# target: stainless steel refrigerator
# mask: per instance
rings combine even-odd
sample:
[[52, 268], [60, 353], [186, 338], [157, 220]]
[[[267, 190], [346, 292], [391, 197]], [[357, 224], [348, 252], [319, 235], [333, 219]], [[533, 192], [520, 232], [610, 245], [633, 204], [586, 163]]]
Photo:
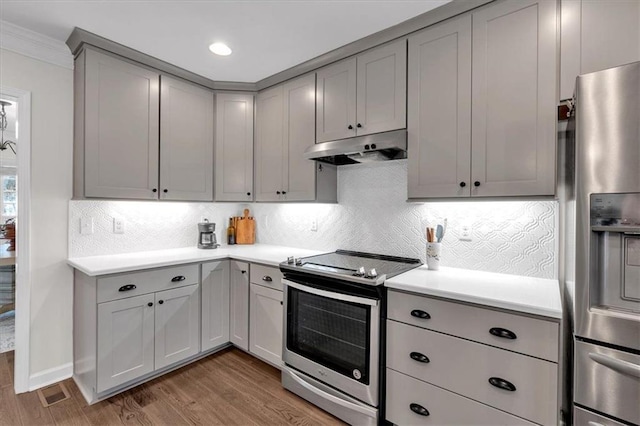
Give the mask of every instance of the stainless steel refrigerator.
[[619, 425], [640, 423], [640, 62], [579, 76], [576, 81], [574, 116], [569, 126], [575, 130], [575, 239], [567, 242], [575, 251], [575, 270], [573, 416], [575, 425]]

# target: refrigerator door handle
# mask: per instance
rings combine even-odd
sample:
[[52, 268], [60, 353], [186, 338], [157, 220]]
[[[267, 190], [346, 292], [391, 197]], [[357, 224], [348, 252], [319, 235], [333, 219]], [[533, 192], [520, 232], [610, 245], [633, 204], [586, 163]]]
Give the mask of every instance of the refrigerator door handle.
[[635, 364], [627, 361], [621, 360], [608, 356], [601, 354], [589, 352], [589, 358], [598, 363], [616, 371], [623, 374], [637, 378], [640, 378], [640, 365]]

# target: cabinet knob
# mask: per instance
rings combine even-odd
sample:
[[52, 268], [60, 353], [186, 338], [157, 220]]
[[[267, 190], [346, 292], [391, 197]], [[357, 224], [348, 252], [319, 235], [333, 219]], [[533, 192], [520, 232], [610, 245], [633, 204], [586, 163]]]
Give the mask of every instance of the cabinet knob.
[[462, 188], [466, 187], [466, 183], [465, 182], [461, 182], [460, 181], [459, 186]]
[[280, 191], [276, 191], [276, 194], [280, 195], [282, 193]]
[[480, 181], [475, 181], [474, 184], [475, 187], [479, 187], [481, 185]]
[[157, 191], [156, 187], [155, 189], [154, 187], [152, 190], [153, 193], [156, 193]]
[[244, 274], [246, 273], [246, 270], [241, 270], [241, 273]]
[[164, 194], [165, 193], [168, 193], [168, 189], [163, 189]]
[[280, 301], [281, 307], [283, 305], [283, 301]]
[[247, 192], [246, 195], [249, 196], [251, 195], [251, 192]]
[[349, 130], [352, 130], [353, 128], [352, 124], [351, 126], [350, 124], [348, 127]]
[[508, 391], [512, 392], [516, 391], [516, 387], [510, 382], [501, 378], [495, 377], [491, 377], [488, 381], [492, 386]]
[[286, 191], [282, 191], [282, 193], [284, 196], [287, 192]]
[[361, 123], [358, 123], [357, 126], [358, 128], [362, 128], [362, 127]]
[[163, 300], [159, 300], [158, 302], [159, 304], [163, 304], [165, 302]]
[[147, 305], [148, 307], [152, 307], [153, 305], [152, 301], [151, 303], [150, 301]]
[[417, 414], [423, 416], [429, 416], [430, 414], [428, 410], [424, 407], [416, 403], [411, 403], [410, 406], [411, 411], [412, 411]]

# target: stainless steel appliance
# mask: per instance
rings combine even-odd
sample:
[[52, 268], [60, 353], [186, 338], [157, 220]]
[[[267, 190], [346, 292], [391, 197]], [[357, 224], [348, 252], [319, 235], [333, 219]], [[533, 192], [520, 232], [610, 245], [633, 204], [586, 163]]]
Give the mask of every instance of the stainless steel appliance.
[[215, 233], [215, 223], [211, 223], [206, 219], [204, 219], [204, 222], [198, 223], [199, 236], [198, 241], [197, 247], [201, 249], [213, 249], [219, 247]]
[[575, 188], [576, 230], [575, 293], [574, 420], [591, 424], [640, 423], [640, 62], [580, 76], [576, 82], [574, 125], [575, 129]]
[[279, 265], [284, 277], [284, 332], [282, 382], [284, 387], [349, 423], [361, 425], [378, 423], [383, 391], [384, 345], [385, 337], [383, 320], [386, 315], [385, 279], [422, 265], [419, 260], [357, 252], [339, 250], [335, 252], [298, 259], [291, 258]]

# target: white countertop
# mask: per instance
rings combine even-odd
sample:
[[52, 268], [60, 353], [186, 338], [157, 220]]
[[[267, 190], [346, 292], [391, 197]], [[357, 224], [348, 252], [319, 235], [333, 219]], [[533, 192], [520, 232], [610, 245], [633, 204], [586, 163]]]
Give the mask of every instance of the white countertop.
[[276, 266], [281, 262], [286, 260], [288, 256], [303, 257], [322, 253], [327, 251], [321, 251], [261, 244], [247, 245], [223, 246], [216, 249], [201, 249], [191, 247], [110, 255], [69, 258], [66, 263], [90, 276], [95, 276], [168, 266], [229, 258], [244, 261]]
[[385, 287], [426, 295], [436, 296], [459, 301], [463, 301], [486, 306], [500, 308], [558, 319], [562, 318], [562, 307], [558, 280], [537, 278], [444, 267], [437, 271], [428, 270], [426, 266], [423, 266], [389, 279], [385, 283]]

